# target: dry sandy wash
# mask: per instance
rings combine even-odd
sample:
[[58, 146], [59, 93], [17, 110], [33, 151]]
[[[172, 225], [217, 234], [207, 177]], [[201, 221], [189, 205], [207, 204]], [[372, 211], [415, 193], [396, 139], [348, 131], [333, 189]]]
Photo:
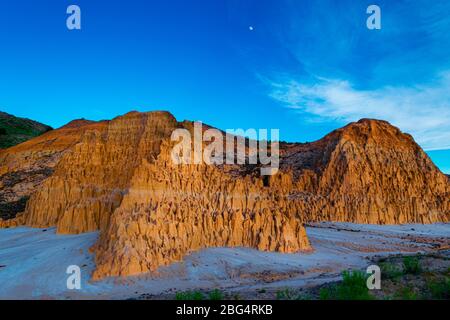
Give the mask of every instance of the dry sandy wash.
[[[349, 269], [365, 270], [379, 256], [384, 257], [395, 254], [414, 254], [418, 252], [433, 254], [450, 249], [450, 224], [410, 225], [393, 226], [363, 225], [344, 223], [317, 223], [306, 226], [306, 232], [315, 251], [310, 253], [297, 253], [287, 254], [263, 251], [247, 248], [209, 248], [197, 251], [185, 257], [183, 261], [162, 267], [156, 272], [121, 279], [111, 278], [91, 282], [91, 275], [95, 268], [94, 255], [88, 251], [98, 238], [98, 232], [75, 235], [56, 235], [55, 228], [47, 229], [38, 229], [23, 227], [0, 230], [0, 299], [124, 299], [133, 298], [156, 299], [173, 299], [177, 292], [189, 290], [201, 290], [207, 292], [217, 288], [224, 292], [230, 297], [238, 295], [242, 298], [259, 299], [274, 299], [278, 291], [288, 288], [292, 290], [302, 289], [307, 291], [325, 283], [341, 280], [341, 271]], [[78, 265], [81, 269], [81, 290], [68, 290], [66, 284], [68, 276], [65, 271], [69, 265]]]
[[130, 113], [109, 121], [95, 122], [79, 120], [14, 147], [0, 151], [0, 207], [3, 227], [27, 226], [45, 228], [54, 226], [59, 234], [76, 234], [99, 231], [99, 239], [92, 248], [95, 255], [94, 280], [110, 276], [127, 276], [156, 271], [160, 267], [179, 261], [192, 251], [210, 247], [246, 247], [286, 253], [313, 251], [305, 231], [304, 223], [325, 221], [384, 224], [448, 222], [450, 218], [450, 182], [448, 177], [441, 173], [411, 137], [384, 121], [364, 119], [335, 131], [318, 141], [306, 144], [294, 143], [280, 145], [280, 172], [269, 178], [260, 176], [259, 166], [243, 165], [175, 165], [169, 156], [174, 144], [169, 140], [174, 129], [181, 128], [192, 130], [192, 121], [177, 122], [169, 112]]

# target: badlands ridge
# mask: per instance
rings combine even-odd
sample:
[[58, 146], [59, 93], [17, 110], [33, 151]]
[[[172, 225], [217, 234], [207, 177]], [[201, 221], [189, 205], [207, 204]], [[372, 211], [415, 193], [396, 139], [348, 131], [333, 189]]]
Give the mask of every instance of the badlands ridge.
[[411, 137], [384, 121], [364, 119], [341, 128], [312, 143], [280, 143], [280, 170], [274, 176], [261, 176], [257, 165], [176, 165], [171, 160], [170, 153], [174, 144], [170, 138], [177, 127], [193, 131], [193, 122], [178, 122], [169, 112], [129, 113], [112, 120], [97, 122], [79, 120], [8, 149], [0, 150], [0, 227], [28, 226], [42, 228], [56, 226], [59, 234], [76, 234], [99, 230], [101, 235], [93, 248], [96, 265], [93, 278], [98, 280], [110, 276], [124, 276], [156, 271], [158, 267], [182, 260], [189, 252], [209, 247], [245, 247], [289, 253], [312, 250], [304, 228], [304, 223], [323, 221], [388, 224], [450, 222], [450, 180], [433, 163]]

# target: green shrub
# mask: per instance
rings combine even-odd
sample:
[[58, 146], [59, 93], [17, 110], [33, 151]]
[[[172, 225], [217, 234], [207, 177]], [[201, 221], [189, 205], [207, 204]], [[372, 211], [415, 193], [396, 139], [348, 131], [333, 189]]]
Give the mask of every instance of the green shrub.
[[286, 288], [282, 290], [278, 290], [276, 293], [276, 299], [279, 300], [292, 300], [295, 298], [295, 294], [288, 288]]
[[312, 295], [308, 294], [299, 294], [296, 298], [296, 300], [314, 300], [314, 297]]
[[216, 289], [213, 290], [213, 291], [209, 293], [208, 298], [209, 296], [209, 300], [222, 300], [224, 299], [224, 295], [223, 294], [220, 290]]
[[384, 280], [395, 280], [402, 276], [403, 272], [400, 268], [391, 263], [385, 262], [381, 263], [380, 262], [381, 275]]
[[433, 299], [446, 300], [450, 300], [450, 278], [448, 277], [447, 277], [441, 281], [439, 281], [433, 280], [428, 283], [428, 287], [430, 291], [432, 300]]
[[319, 297], [322, 300], [370, 300], [374, 297], [369, 293], [369, 289], [367, 287], [367, 281], [368, 275], [360, 271], [344, 271], [342, 275], [343, 277], [343, 281], [330, 287], [323, 288], [320, 290]]
[[395, 294], [395, 298], [397, 299], [406, 300], [416, 300], [418, 299], [417, 295], [411, 287], [403, 287]]
[[334, 285], [330, 287], [325, 287], [320, 289], [319, 294], [319, 299], [322, 300], [337, 300], [336, 285]]
[[408, 256], [407, 256], [403, 258], [403, 269], [404, 273], [411, 274], [417, 274], [421, 273], [422, 270], [420, 265], [418, 257]]
[[199, 291], [188, 291], [184, 292], [177, 292], [175, 298], [177, 300], [202, 300], [204, 299], [204, 295]]

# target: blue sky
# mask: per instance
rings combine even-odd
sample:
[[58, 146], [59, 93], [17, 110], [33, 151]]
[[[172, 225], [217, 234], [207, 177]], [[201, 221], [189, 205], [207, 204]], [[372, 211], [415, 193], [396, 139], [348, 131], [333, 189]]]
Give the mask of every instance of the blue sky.
[[[0, 110], [37, 120], [58, 127], [75, 118], [108, 119], [131, 110], [169, 110], [179, 119], [199, 120], [221, 128], [280, 128], [280, 139], [290, 141], [312, 141], [349, 122], [365, 117], [385, 119], [412, 135], [444, 172], [450, 172], [450, 151], [441, 151], [450, 147], [450, 2], [442, 0], [389, 1], [341, 0], [332, 1], [274, 0], [190, 0], [109, 1], [103, 0], [1, 0], [0, 5]], [[66, 28], [66, 8], [72, 4], [80, 5], [82, 15], [82, 30], [70, 31]], [[382, 30], [366, 29], [366, 9], [372, 3], [381, 7]]]

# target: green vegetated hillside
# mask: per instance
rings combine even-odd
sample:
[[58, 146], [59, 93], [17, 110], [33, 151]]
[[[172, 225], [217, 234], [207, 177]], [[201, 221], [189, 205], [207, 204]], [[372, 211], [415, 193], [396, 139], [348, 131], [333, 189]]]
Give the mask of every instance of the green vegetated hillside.
[[16, 117], [7, 113], [0, 111], [0, 149], [7, 148], [19, 144], [44, 133], [53, 129], [51, 127], [29, 119]]

